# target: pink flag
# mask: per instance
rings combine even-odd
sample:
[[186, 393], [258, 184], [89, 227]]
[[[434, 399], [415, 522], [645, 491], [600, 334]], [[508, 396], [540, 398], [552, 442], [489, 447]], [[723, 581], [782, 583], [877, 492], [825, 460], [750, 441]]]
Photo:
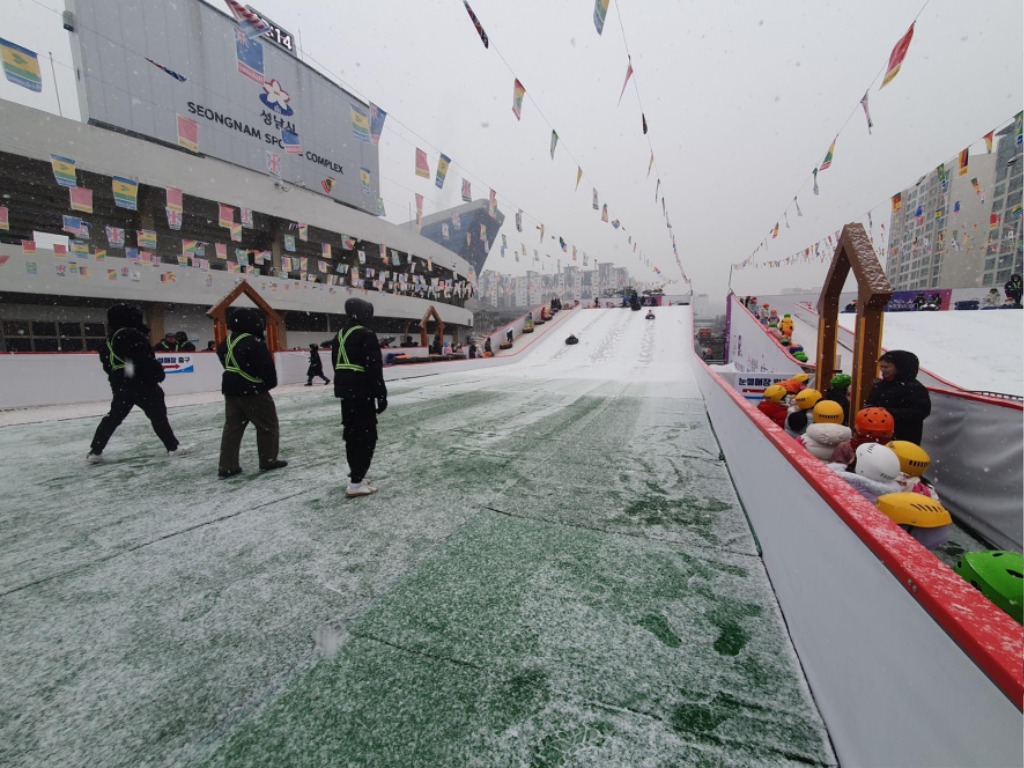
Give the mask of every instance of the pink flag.
[[416, 147], [415, 164], [415, 175], [430, 179], [430, 173], [426, 153], [422, 150]]
[[74, 210], [89, 213], [93, 213], [93, 199], [92, 190], [82, 187], [69, 187], [70, 201], [70, 208]]
[[[470, 202], [472, 198], [471, 197], [471, 185], [468, 179], [463, 178], [462, 183], [462, 200], [465, 202]], [[458, 228], [458, 224], [456, 224], [456, 228]]]
[[913, 22], [910, 27], [903, 37], [897, 42], [892, 51], [890, 57], [882, 83], [879, 89], [884, 88], [898, 73], [909, 48], [913, 36], [914, 28]]
[[194, 120], [177, 114], [177, 125], [178, 145], [192, 152], [198, 152], [198, 123]]
[[417, 193], [415, 194], [416, 206], [416, 218], [417, 228], [420, 228], [422, 224], [422, 219], [423, 203], [424, 199], [422, 194]]
[[182, 190], [177, 188], [167, 187], [166, 190], [166, 207], [172, 210], [179, 212], [183, 211], [183, 199]]
[[624, 94], [628, 82], [634, 71], [632, 67], [631, 61], [631, 57], [628, 57], [629, 62], [624, 82], [620, 93], [620, 97], [617, 104], [621, 104], [621, 100]]

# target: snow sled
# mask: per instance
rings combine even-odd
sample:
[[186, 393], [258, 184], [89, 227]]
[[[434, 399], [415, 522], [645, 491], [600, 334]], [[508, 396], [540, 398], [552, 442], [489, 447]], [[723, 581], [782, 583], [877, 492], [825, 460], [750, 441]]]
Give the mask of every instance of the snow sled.
[[565, 339], [565, 344], [570, 345], [574, 345], [578, 343], [579, 339], [573, 335], [571, 335]]
[[526, 334], [535, 332], [534, 331], [534, 327], [531, 325], [527, 325], [522, 329], [522, 333]]
[[499, 343], [499, 349], [503, 350], [507, 350], [512, 348], [513, 346], [512, 342], [503, 342]]

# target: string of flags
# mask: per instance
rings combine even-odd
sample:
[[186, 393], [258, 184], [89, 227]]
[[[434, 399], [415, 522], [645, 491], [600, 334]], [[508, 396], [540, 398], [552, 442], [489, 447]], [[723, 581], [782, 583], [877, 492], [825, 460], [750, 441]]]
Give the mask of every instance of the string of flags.
[[[770, 269], [817, 261], [823, 263], [831, 260], [839, 235], [839, 231], [784, 257], [756, 261], [757, 256], [763, 252], [767, 253], [768, 239], [764, 240], [746, 259], [732, 266], [736, 271], [750, 267]], [[934, 211], [926, 211], [920, 203], [913, 213], [914, 220], [922, 224], [927, 217], [942, 222], [947, 218], [947, 211], [951, 212], [952, 221], [936, 234], [936, 245], [944, 250], [949, 230], [949, 245], [956, 251], [960, 251], [971, 242], [972, 234], [979, 229], [978, 223], [957, 225], [957, 218], [963, 210], [965, 201], [945, 199]], [[1004, 221], [1000, 212], [993, 212], [989, 216], [987, 247], [995, 253], [1003, 243], [1013, 239], [1021, 247], [1017, 225], [1006, 227], [1009, 222], [1022, 217], [1022, 205], [1018, 203], [1009, 212]], [[879, 223], [877, 230], [876, 250], [890, 256], [897, 255], [900, 247], [909, 247], [913, 250], [923, 247], [929, 248], [933, 245], [927, 237], [921, 238], [916, 237], [907, 244], [887, 243], [886, 224]], [[1024, 110], [1013, 118], [1010, 135], [1017, 146], [1024, 146]], [[970, 150], [973, 143], [958, 153], [956, 160], [958, 178], [970, 175]], [[943, 196], [949, 192], [949, 172], [945, 163], [940, 163], [934, 171]], [[977, 177], [971, 177], [970, 184], [979, 205], [986, 205], [986, 194]], [[903, 191], [893, 194], [889, 199], [890, 212], [894, 216], [903, 209]], [[994, 128], [981, 137], [987, 154], [993, 154], [995, 132]], [[868, 221], [868, 231], [876, 237], [872, 213], [868, 211], [862, 218]], [[769, 232], [769, 239], [775, 239], [779, 232], [779, 222]], [[793, 202], [798, 216], [804, 216], [794, 195]], [[1016, 162], [1016, 155], [1010, 162]]]
[[[889, 84], [899, 73], [909, 49], [916, 22], [916, 18], [907, 31], [895, 44], [890, 54], [879, 90]], [[839, 134], [837, 134], [830, 144], [821, 162], [813, 168], [811, 173], [812, 193], [816, 196], [820, 196], [819, 173], [831, 168], [834, 161]], [[859, 102], [864, 114], [869, 135], [874, 126], [869, 107], [869, 89], [865, 91]], [[767, 247], [767, 241], [763, 240], [754, 250], [748, 258], [732, 267], [737, 268], [748, 265], [761, 249]], [[770, 239], [778, 237], [779, 225], [777, 221], [775, 226], [769, 230]], [[797, 196], [793, 196], [793, 201], [799, 217], [803, 215], [800, 211]], [[788, 205], [781, 215], [788, 225]]]

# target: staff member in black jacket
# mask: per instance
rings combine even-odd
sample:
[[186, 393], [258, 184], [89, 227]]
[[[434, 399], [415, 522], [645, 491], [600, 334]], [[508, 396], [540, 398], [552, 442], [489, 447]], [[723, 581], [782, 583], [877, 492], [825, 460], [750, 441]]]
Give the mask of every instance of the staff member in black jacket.
[[99, 352], [103, 369], [107, 373], [113, 396], [109, 412], [102, 419], [95, 432], [87, 459], [91, 463], [103, 462], [102, 452], [113, 434], [135, 405], [139, 407], [150, 420], [154, 430], [164, 445], [169, 456], [176, 457], [186, 455], [194, 446], [190, 444], [180, 444], [169, 423], [163, 390], [159, 385], [165, 378], [163, 367], [156, 359], [149, 341], [149, 329], [144, 325], [142, 310], [137, 306], [119, 303], [109, 307], [107, 314], [109, 334]]
[[371, 464], [377, 441], [377, 416], [387, 408], [387, 391], [383, 376], [382, 357], [376, 335], [365, 326], [373, 319], [373, 304], [360, 298], [349, 298], [345, 305], [346, 318], [341, 329], [331, 345], [335, 374], [334, 380], [335, 396], [340, 398], [344, 440], [351, 481], [346, 490], [346, 495], [350, 497], [364, 496], [377, 492], [378, 488], [366, 483], [365, 476]]
[[225, 419], [220, 452], [218, 476], [222, 478], [231, 477], [240, 473], [239, 456], [242, 437], [249, 422], [253, 423], [256, 429], [260, 471], [269, 471], [287, 466], [288, 462], [278, 458], [279, 446], [279, 425], [275, 404], [269, 391], [278, 385], [274, 361], [263, 337], [264, 323], [261, 312], [254, 308], [236, 308], [228, 314], [228, 335], [217, 348], [218, 356], [225, 369], [222, 378], [222, 392], [225, 397]]
[[880, 380], [876, 380], [864, 403], [865, 407], [880, 407], [886, 409], [893, 417], [895, 424], [892, 440], [904, 440], [920, 445], [923, 433], [923, 421], [930, 414], [931, 406], [928, 390], [916, 379], [919, 369], [919, 359], [914, 353], [902, 350], [892, 350], [883, 354], [879, 359]]

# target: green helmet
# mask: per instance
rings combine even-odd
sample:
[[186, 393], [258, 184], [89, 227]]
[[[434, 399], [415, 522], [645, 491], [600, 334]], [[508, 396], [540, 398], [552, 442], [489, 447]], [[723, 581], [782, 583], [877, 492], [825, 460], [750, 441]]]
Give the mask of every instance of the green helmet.
[[1024, 557], [1019, 553], [1008, 551], [982, 551], [965, 553], [956, 564], [954, 570], [970, 583], [981, 591], [994, 604], [1020, 623], [1024, 624], [1024, 599], [1021, 594], [1024, 590]]
[[848, 374], [840, 373], [834, 375], [830, 380], [830, 387], [834, 389], [848, 389], [852, 382], [852, 377]]

